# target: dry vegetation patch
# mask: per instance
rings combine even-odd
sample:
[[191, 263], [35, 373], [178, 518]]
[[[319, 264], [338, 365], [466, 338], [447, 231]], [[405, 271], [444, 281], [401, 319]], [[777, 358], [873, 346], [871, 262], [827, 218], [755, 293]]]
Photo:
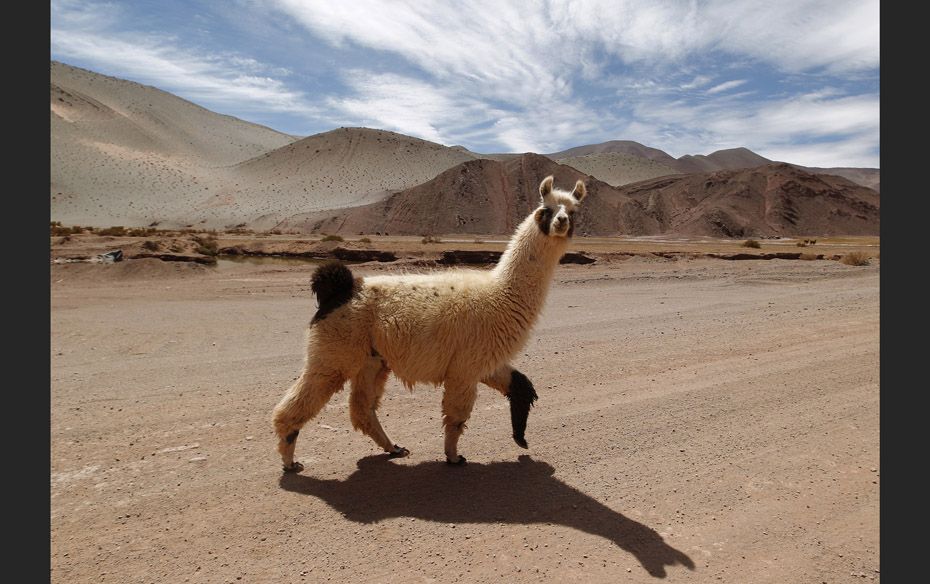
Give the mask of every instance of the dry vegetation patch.
[[859, 251], [852, 251], [842, 256], [840, 262], [847, 265], [856, 266], [865, 266], [870, 264], [870, 257], [867, 253]]

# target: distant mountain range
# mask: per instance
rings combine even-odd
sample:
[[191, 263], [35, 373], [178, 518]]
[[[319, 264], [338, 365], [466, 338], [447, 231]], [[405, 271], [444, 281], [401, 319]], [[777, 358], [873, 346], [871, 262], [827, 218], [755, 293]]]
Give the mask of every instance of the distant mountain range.
[[880, 194], [838, 176], [814, 174], [782, 162], [745, 169], [672, 175], [616, 187], [544, 156], [530, 153], [502, 161], [486, 159], [468, 161], [445, 171], [431, 181], [398, 192], [379, 202], [343, 210], [294, 216], [281, 227], [316, 233], [373, 233], [395, 235], [466, 233], [471, 234], [508, 234], [538, 203], [538, 177], [554, 175], [556, 184], [569, 186], [579, 179], [586, 180], [589, 195], [579, 212], [579, 235], [652, 235], [672, 233], [677, 235], [739, 237], [801, 234], [844, 235], [878, 235]]
[[879, 234], [880, 170], [864, 168], [812, 168], [773, 162], [743, 147], [675, 159], [663, 151], [630, 141], [611, 141], [548, 154], [481, 154], [378, 129], [342, 128], [302, 139], [207, 110], [161, 90], [52, 61], [50, 67], [51, 113], [51, 218], [65, 224], [224, 228], [289, 229], [304, 232], [422, 234], [507, 234], [538, 201], [537, 185], [544, 176], [554, 173], [557, 184], [569, 185], [579, 178], [587, 181], [590, 197], [583, 207], [580, 235], [641, 235], [665, 233], [741, 237], [753, 235]]
[[[584, 167], [590, 169], [584, 171], [616, 186], [650, 178], [678, 173], [710, 172], [720, 170], [733, 170], [761, 166], [775, 162], [745, 148], [737, 148], [720, 150], [708, 155], [685, 155], [677, 159], [660, 150], [631, 141], [610, 141], [603, 143], [578, 147], [546, 155], [558, 162], [571, 165], [580, 169]], [[819, 168], [796, 165], [800, 168], [816, 174], [828, 174], [842, 176], [856, 183], [879, 191], [880, 170], [872, 168]], [[627, 174], [610, 167], [628, 167], [638, 163], [644, 168], [635, 168]], [[647, 177], [641, 176], [652, 172], [657, 173]], [[631, 180], [626, 180], [628, 176], [636, 177]], [[651, 161], [651, 165], [644, 162]]]

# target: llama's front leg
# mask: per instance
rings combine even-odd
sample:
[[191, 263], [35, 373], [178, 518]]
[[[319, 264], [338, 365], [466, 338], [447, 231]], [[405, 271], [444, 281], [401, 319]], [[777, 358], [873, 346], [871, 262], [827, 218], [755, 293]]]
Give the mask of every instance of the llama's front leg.
[[349, 401], [350, 417], [353, 427], [372, 438], [375, 442], [393, 458], [409, 456], [409, 450], [393, 443], [387, 436], [378, 419], [376, 412], [385, 389], [386, 381], [390, 370], [379, 356], [372, 356], [366, 360], [365, 364], [352, 381], [352, 388]]
[[338, 372], [314, 368], [308, 366], [274, 409], [273, 420], [276, 433], [279, 439], [278, 448], [286, 472], [298, 472], [304, 468], [301, 463], [294, 461], [294, 455], [296, 440], [300, 430], [306, 422], [316, 416], [334, 394], [342, 388], [345, 378]]
[[445, 439], [445, 451], [447, 463], [458, 465], [464, 464], [466, 460], [464, 456], [460, 456], [457, 449], [458, 441], [465, 428], [465, 424], [471, 414], [477, 395], [477, 382], [460, 382], [446, 381], [442, 403], [444, 417]]
[[530, 408], [538, 398], [532, 383], [525, 375], [508, 364], [501, 367], [491, 375], [481, 380], [485, 384], [499, 391], [509, 399], [511, 418], [514, 441], [523, 448], [529, 448], [525, 436], [525, 432]]

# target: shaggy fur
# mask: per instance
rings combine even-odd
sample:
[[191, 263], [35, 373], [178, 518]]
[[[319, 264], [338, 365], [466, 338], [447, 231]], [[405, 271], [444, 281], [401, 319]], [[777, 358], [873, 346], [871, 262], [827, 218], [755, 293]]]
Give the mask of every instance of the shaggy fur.
[[319, 307], [311, 322], [315, 322], [324, 318], [331, 312], [349, 301], [355, 291], [355, 281], [350, 270], [339, 261], [330, 261], [316, 269], [311, 279], [311, 289], [318, 299]]
[[574, 226], [574, 210], [587, 194], [583, 182], [578, 180], [572, 193], [554, 188], [551, 175], [540, 183], [541, 204], [517, 228], [503, 256], [492, 270], [455, 269], [431, 274], [353, 278], [347, 267], [331, 264], [320, 267], [313, 277], [313, 289], [321, 305], [309, 328], [306, 364], [301, 375], [276, 406], [273, 421], [285, 470], [300, 470], [300, 464], [294, 462], [295, 432], [312, 419], [347, 380], [351, 382], [350, 417], [353, 426], [372, 438], [385, 451], [400, 457], [408, 452], [388, 439], [376, 415], [389, 371], [410, 388], [417, 382], [444, 385], [442, 407], [447, 461], [456, 465], [465, 461], [457, 452], [458, 440], [471, 413], [479, 381], [510, 397], [515, 442], [525, 447], [524, 430], [529, 409], [536, 395], [528, 379], [508, 364], [524, 345], [544, 303], [554, 269], [565, 250]]

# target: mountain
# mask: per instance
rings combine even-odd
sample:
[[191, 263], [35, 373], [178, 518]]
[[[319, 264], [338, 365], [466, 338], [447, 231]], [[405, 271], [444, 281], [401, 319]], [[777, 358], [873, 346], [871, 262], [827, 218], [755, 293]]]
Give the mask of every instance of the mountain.
[[731, 237], [809, 235], [878, 235], [880, 222], [880, 196], [870, 189], [836, 176], [814, 174], [784, 163], [773, 163], [755, 168], [669, 176], [643, 181], [617, 188], [543, 156], [528, 154], [503, 162], [486, 159], [472, 160], [452, 168], [426, 183], [393, 194], [383, 201], [340, 211], [295, 215], [282, 225], [300, 231], [353, 234], [376, 233], [395, 235], [447, 234], [508, 234], [538, 203], [538, 184], [543, 177], [554, 174], [557, 186], [570, 187], [578, 178], [585, 180], [590, 194], [579, 210], [577, 235], [671, 235]]
[[579, 211], [579, 235], [634, 231], [658, 232], [658, 225], [635, 211], [627, 218], [625, 203], [635, 204], [608, 184], [588, 176], [569, 166], [561, 165], [542, 155], [528, 153], [502, 161], [482, 159], [469, 161], [449, 169], [424, 184], [400, 191], [377, 203], [335, 212], [300, 215], [290, 218], [285, 225], [290, 228], [308, 232], [345, 233], [384, 233], [393, 235], [448, 234], [509, 234], [539, 203], [538, 185], [543, 177], [552, 174], [558, 187], [570, 189], [579, 178], [586, 181], [588, 196]]
[[663, 151], [630, 141], [619, 140], [574, 148], [546, 156], [535, 154], [479, 154], [460, 146], [449, 147], [392, 132], [365, 128], [341, 128], [301, 139], [209, 110], [158, 89], [51, 61], [50, 66], [51, 166], [51, 219], [67, 224], [221, 228], [243, 225], [257, 229], [296, 228], [307, 231], [507, 234], [537, 202], [536, 189], [541, 178], [551, 173], [566, 188], [582, 177], [592, 194], [581, 210], [579, 234], [605, 235], [674, 233], [703, 235], [878, 234], [879, 194], [854, 182], [879, 189], [879, 169], [802, 167], [772, 162], [742, 147], [675, 159]]
[[475, 158], [472, 153], [392, 132], [365, 128], [342, 128], [303, 139], [239, 164], [232, 170], [241, 185], [250, 185], [229, 192], [233, 199], [246, 198], [263, 201], [250, 223], [255, 228], [270, 228], [294, 213], [295, 209], [308, 212], [362, 205], [383, 199], [392, 191], [408, 188], [427, 181], [448, 168]]
[[[660, 150], [631, 141], [616, 140], [602, 143], [582, 146], [547, 155], [557, 162], [570, 165], [609, 183], [617, 186], [631, 182], [675, 174], [682, 174], [751, 168], [774, 162], [744, 147], [716, 151], [708, 155], [685, 155], [677, 159]], [[819, 168], [794, 165], [816, 174], [830, 174], [844, 177], [856, 183], [879, 191], [880, 179], [880, 170], [872, 168]], [[623, 166], [634, 166], [636, 158], [641, 161], [634, 172], [623, 172]]]
[[773, 162], [745, 148], [734, 148], [717, 151], [709, 155], [685, 155], [679, 158], [674, 166], [679, 173], [706, 172], [720, 170], [731, 170], [756, 167]]
[[771, 163], [756, 168], [678, 175], [649, 180], [621, 187], [620, 193], [641, 203], [647, 215], [659, 222], [664, 232], [681, 235], [734, 237], [808, 235], [878, 235], [880, 230], [880, 195], [873, 190], [837, 176], [816, 174], [785, 163]]
[[243, 224], [267, 230], [296, 211], [308, 212], [357, 205], [379, 200], [390, 192], [425, 182], [449, 167], [474, 158], [473, 153], [394, 133], [364, 128], [342, 128], [301, 139], [232, 117], [215, 113], [156, 88], [99, 74], [54, 61], [50, 62], [51, 168], [51, 218], [69, 225], [112, 226], [143, 226], [155, 223], [163, 227], [199, 226], [215, 229]]
[[853, 182], [870, 188], [880, 193], [880, 169], [874, 168], [859, 168], [837, 167], [830, 168], [808, 167], [800, 167], [816, 174], [829, 174], [843, 177]]
[[662, 176], [677, 174], [679, 171], [669, 165], [650, 159], [631, 154], [618, 152], [604, 152], [578, 156], [559, 158], [558, 162], [572, 167], [584, 173], [597, 178], [613, 186], [618, 186]]
[[671, 165], [676, 161], [673, 157], [661, 150], [649, 147], [633, 141], [615, 140], [598, 144], [581, 146], [546, 155], [554, 160], [559, 161], [567, 158], [585, 156], [593, 154], [614, 153], [626, 154], [655, 161], [667, 165]]
[[65, 223], [104, 226], [115, 225], [142, 225], [172, 217], [179, 222], [193, 222], [193, 208], [210, 195], [223, 174], [220, 167], [233, 164], [295, 141], [294, 137], [229, 116], [220, 115], [158, 89], [52, 61], [50, 65], [50, 132], [51, 216]]

